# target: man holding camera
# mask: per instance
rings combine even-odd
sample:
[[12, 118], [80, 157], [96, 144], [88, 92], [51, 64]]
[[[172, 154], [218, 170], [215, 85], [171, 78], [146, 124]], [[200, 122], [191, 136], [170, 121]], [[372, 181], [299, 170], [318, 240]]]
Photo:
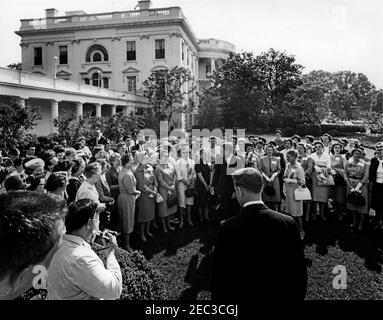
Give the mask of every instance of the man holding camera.
[[120, 298], [122, 290], [122, 277], [119, 265], [114, 254], [117, 243], [115, 235], [110, 232], [106, 232], [104, 236], [107, 238], [107, 246], [104, 251], [106, 258], [106, 268], [101, 260], [93, 250], [91, 244], [95, 234], [99, 231], [99, 212], [97, 203], [88, 199], [83, 199], [71, 204], [68, 208], [68, 213], [66, 217], [65, 224], [67, 232], [64, 236], [62, 245], [53, 258], [48, 271], [47, 284], [48, 293], [47, 300], [85, 300], [104, 299], [111, 300]]

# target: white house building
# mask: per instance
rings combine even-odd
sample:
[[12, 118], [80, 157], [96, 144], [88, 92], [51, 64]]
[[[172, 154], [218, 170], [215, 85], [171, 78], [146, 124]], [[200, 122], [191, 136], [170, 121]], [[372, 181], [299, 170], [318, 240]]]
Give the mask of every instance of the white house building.
[[[194, 79], [183, 87], [186, 99], [197, 99], [197, 95], [189, 90], [194, 87], [203, 88], [210, 86], [209, 76], [219, 65], [221, 60], [227, 58], [231, 52], [235, 52], [235, 46], [229, 42], [213, 39], [198, 39], [189, 24], [180, 7], [173, 7], [152, 9], [150, 0], [139, 1], [135, 10], [93, 14], [87, 14], [82, 11], [70, 11], [61, 16], [56, 9], [46, 9], [46, 17], [39, 19], [22, 19], [20, 29], [15, 33], [21, 37], [22, 63], [23, 71], [47, 77], [61, 83], [60, 79], [75, 83], [81, 83], [80, 88], [97, 87], [100, 93], [110, 90], [131, 96], [126, 101], [132, 108], [142, 106], [143, 101], [140, 97], [143, 83], [155, 69], [170, 69], [176, 66], [188, 67]], [[188, 127], [194, 123], [194, 114], [183, 116], [180, 126]], [[101, 116], [112, 112], [104, 100], [101, 104]], [[72, 104], [67, 105], [63, 99], [58, 111], [71, 108]], [[50, 119], [57, 114], [45, 115], [49, 108], [43, 108], [43, 119]], [[41, 126], [40, 133], [48, 127]], [[110, 105], [118, 105], [114, 100]], [[93, 109], [87, 105], [88, 111]]]

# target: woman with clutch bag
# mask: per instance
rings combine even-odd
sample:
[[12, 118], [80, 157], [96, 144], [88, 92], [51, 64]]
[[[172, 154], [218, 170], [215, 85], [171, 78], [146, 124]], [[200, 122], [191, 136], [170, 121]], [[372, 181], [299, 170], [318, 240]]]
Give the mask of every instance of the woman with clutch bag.
[[345, 180], [347, 184], [347, 209], [353, 213], [353, 223], [350, 227], [354, 228], [357, 226], [358, 214], [360, 217], [358, 231], [362, 230], [365, 217], [368, 213], [368, 192], [369, 170], [369, 164], [364, 159], [364, 151], [362, 147], [356, 147], [351, 154], [351, 158], [347, 162], [345, 168]]
[[123, 248], [127, 250], [131, 250], [130, 243], [130, 234], [134, 231], [135, 206], [137, 198], [140, 196], [141, 192], [136, 189], [136, 180], [134, 174], [132, 170], [133, 164], [133, 158], [130, 153], [126, 153], [121, 159], [122, 168], [119, 174], [118, 180], [120, 193], [118, 197], [119, 226], [123, 239]]
[[200, 161], [195, 166], [195, 170], [197, 175], [196, 184], [196, 194], [195, 198], [197, 207], [198, 206], [199, 213], [199, 217], [201, 224], [204, 220], [209, 222], [209, 202], [210, 184], [212, 173], [211, 165], [208, 161], [208, 152], [204, 149], [200, 149]]
[[285, 213], [290, 214], [297, 222], [300, 234], [301, 239], [303, 240], [305, 235], [303, 228], [302, 215], [303, 217], [303, 204], [302, 200], [296, 200], [295, 191], [297, 188], [301, 188], [305, 183], [305, 173], [301, 165], [297, 161], [297, 151], [291, 149], [286, 152], [286, 156], [288, 163], [284, 175], [285, 191], [286, 195], [285, 208]]
[[[320, 215], [323, 221], [326, 221], [325, 212], [328, 203], [330, 192], [330, 187], [334, 185], [332, 176], [330, 175], [331, 171], [331, 162], [330, 155], [324, 152], [324, 146], [323, 142], [319, 141], [314, 141], [314, 146], [317, 151], [310, 156], [313, 161], [312, 176], [313, 184], [312, 188], [312, 192], [313, 202], [319, 205]], [[316, 213], [313, 218], [316, 219]]]
[[146, 235], [153, 238], [153, 235], [150, 231], [150, 225], [152, 221], [155, 217], [155, 206], [157, 194], [157, 181], [155, 176], [153, 167], [148, 163], [149, 156], [144, 152], [137, 152], [136, 154], [138, 165], [134, 173], [135, 177], [137, 181], [137, 188], [141, 193], [140, 197], [137, 200], [138, 212], [136, 221], [140, 224], [140, 236], [142, 241], [145, 242], [147, 241]]
[[332, 144], [330, 157], [331, 161], [331, 172], [334, 178], [335, 187], [333, 187], [332, 198], [334, 199], [336, 211], [338, 215], [338, 219], [339, 221], [343, 220], [345, 203], [346, 203], [346, 183], [344, 179], [344, 171], [347, 160], [341, 153], [342, 148], [340, 142], [336, 141]]
[[187, 221], [190, 226], [194, 226], [191, 219], [192, 207], [194, 204], [195, 178], [196, 178], [194, 167], [195, 165], [193, 160], [189, 158], [189, 147], [185, 145], [181, 147], [181, 157], [177, 160], [176, 164], [177, 184], [177, 194], [178, 204], [180, 217], [179, 228], [183, 228], [184, 219], [184, 215], [187, 215]]
[[274, 210], [278, 210], [281, 202], [281, 194], [280, 181], [278, 176], [281, 172], [281, 162], [280, 158], [273, 155], [275, 150], [274, 146], [271, 144], [267, 145], [265, 150], [266, 156], [262, 157], [260, 161], [261, 166], [260, 170], [265, 181], [265, 186], [263, 191], [262, 198], [266, 205], [270, 208]]
[[159, 193], [164, 200], [158, 204], [158, 214], [161, 220], [162, 227], [164, 232], [166, 233], [168, 229], [173, 230], [175, 229], [171, 224], [170, 220], [172, 215], [174, 215], [177, 211], [177, 201], [173, 201], [176, 197], [175, 193], [176, 175], [175, 169], [173, 165], [169, 162], [169, 156], [168, 147], [166, 146], [161, 148], [160, 153], [160, 160], [155, 170], [155, 174], [158, 182], [158, 189]]
[[[307, 154], [307, 149], [310, 148], [311, 150], [311, 146], [303, 143], [298, 143], [297, 147], [298, 155], [297, 160], [301, 165], [305, 173], [305, 184], [311, 194], [312, 192], [312, 177], [311, 179], [313, 165], [313, 161], [311, 157]], [[304, 200], [303, 203], [304, 213], [306, 217], [306, 222], [308, 222], [311, 216], [312, 200]]]

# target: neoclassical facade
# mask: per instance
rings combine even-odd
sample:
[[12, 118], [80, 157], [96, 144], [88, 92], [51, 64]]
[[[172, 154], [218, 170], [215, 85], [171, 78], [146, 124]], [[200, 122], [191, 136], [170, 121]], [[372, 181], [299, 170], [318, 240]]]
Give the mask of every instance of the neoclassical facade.
[[[189, 24], [180, 7], [175, 7], [152, 9], [150, 0], [138, 1], [137, 10], [94, 14], [87, 14], [82, 11], [70, 11], [61, 16], [56, 9], [46, 9], [46, 18], [21, 20], [21, 28], [15, 33], [21, 37], [21, 43], [23, 71], [78, 82], [84, 84], [131, 94], [140, 94], [143, 82], [148, 78], [152, 71], [159, 69], [170, 69], [176, 66], [182, 66], [190, 70], [194, 78], [182, 88], [187, 99], [197, 99], [197, 95], [189, 90], [194, 87], [203, 88], [210, 85], [209, 76], [220, 63], [221, 59], [226, 59], [231, 52], [235, 52], [235, 46], [227, 42], [214, 39], [198, 39]], [[194, 117], [190, 115], [183, 119], [182, 126], [193, 125]]]

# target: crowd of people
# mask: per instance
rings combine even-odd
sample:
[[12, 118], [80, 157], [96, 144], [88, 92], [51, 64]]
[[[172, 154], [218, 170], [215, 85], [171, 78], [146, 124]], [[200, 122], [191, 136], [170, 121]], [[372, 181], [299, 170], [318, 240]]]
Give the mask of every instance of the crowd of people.
[[[347, 214], [352, 218], [351, 230], [362, 231], [367, 214], [373, 217], [375, 229], [382, 228], [383, 204], [383, 142], [377, 143], [373, 157], [369, 158], [357, 139], [334, 139], [327, 133], [315, 140], [313, 136], [282, 138], [282, 132], [277, 130], [275, 139], [270, 140], [252, 135], [244, 137], [229, 136], [225, 138], [212, 136], [206, 138], [181, 136], [171, 136], [158, 141], [142, 134], [112, 143], [98, 130], [90, 140], [81, 136], [73, 146], [67, 145], [66, 139], [51, 141], [44, 137], [36, 144], [23, 149], [16, 145], [1, 149], [0, 158], [0, 226], [0, 235], [13, 243], [12, 251], [4, 240], [1, 245], [6, 261], [0, 269], [0, 296], [15, 297], [28, 285], [35, 272], [29, 266], [38, 263], [47, 267], [48, 299], [116, 299], [121, 295], [122, 279], [120, 268], [113, 253], [118, 241], [124, 249], [131, 250], [131, 234], [137, 232], [137, 241], [145, 242], [155, 236], [154, 229], [161, 229], [164, 233], [211, 220], [213, 211], [214, 217], [225, 221], [220, 227], [214, 253], [213, 297], [221, 297], [237, 290], [237, 279], [225, 285], [227, 271], [236, 269], [246, 250], [257, 250], [269, 262], [248, 265], [264, 274], [268, 269], [271, 277], [270, 264], [281, 255], [294, 256], [289, 269], [300, 284], [294, 294], [297, 299], [305, 296], [307, 281], [302, 241], [305, 237], [306, 221], [327, 220], [330, 212], [336, 220], [344, 221]], [[91, 248], [96, 236], [109, 240], [105, 248], [106, 266]], [[275, 283], [283, 283], [286, 290], [292, 285], [282, 273]], [[269, 285], [265, 280], [259, 293], [264, 295]], [[263, 249], [252, 242], [256, 238], [263, 243]], [[257, 226], [257, 233], [251, 232], [254, 222]], [[259, 284], [259, 276], [251, 278]]]
[[[352, 229], [362, 230], [365, 217], [370, 213], [375, 214], [375, 227], [380, 229], [383, 213], [382, 196], [383, 184], [383, 143], [377, 143], [374, 158], [368, 159], [363, 148], [357, 139], [334, 139], [327, 133], [315, 141], [314, 136], [282, 138], [282, 132], [277, 130], [275, 139], [270, 140], [252, 135], [241, 137], [232, 136], [225, 140], [214, 136], [204, 139], [197, 137], [187, 139], [173, 136], [157, 141], [141, 134], [114, 143], [105, 138], [99, 130], [91, 140], [81, 136], [73, 146], [68, 146], [65, 138], [54, 142], [42, 137], [37, 145], [30, 145], [23, 150], [16, 145], [1, 149], [1, 192], [5, 192], [24, 189], [41, 192], [64, 202], [68, 206], [83, 199], [90, 199], [96, 203], [100, 212], [100, 227], [119, 231], [121, 244], [128, 251], [131, 247], [130, 235], [136, 230], [140, 240], [144, 242], [153, 237], [153, 229], [161, 228], [163, 232], [169, 232], [186, 224], [193, 227], [197, 219], [202, 223], [211, 219], [211, 210], [219, 211], [223, 220], [239, 213], [239, 204], [236, 200], [231, 173], [240, 168], [251, 167], [259, 170], [264, 180], [262, 198], [269, 208], [288, 214], [296, 219], [302, 240], [305, 236], [304, 221], [320, 219], [326, 221], [328, 208], [341, 221], [347, 213], [353, 216]], [[197, 212], [198, 217], [192, 216]]]

